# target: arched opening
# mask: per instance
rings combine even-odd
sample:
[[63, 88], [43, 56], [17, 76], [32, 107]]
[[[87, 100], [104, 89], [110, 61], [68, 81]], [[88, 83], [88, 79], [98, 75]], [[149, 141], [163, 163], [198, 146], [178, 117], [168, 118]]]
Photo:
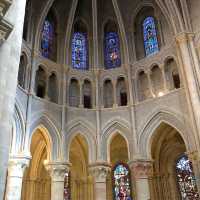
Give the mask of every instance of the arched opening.
[[88, 109], [92, 108], [92, 86], [90, 81], [89, 80], [85, 80], [83, 86], [83, 102], [84, 108], [88, 108]]
[[57, 59], [57, 25], [56, 18], [52, 9], [51, 8], [43, 24], [43, 26], [41, 34], [41, 52], [43, 57], [50, 59], [54, 61], [58, 60]]
[[23, 32], [23, 38], [26, 42], [28, 38], [28, 27], [30, 20], [31, 15], [30, 17], [31, 9], [31, 0], [27, 0], [26, 4], [25, 13], [24, 21]]
[[90, 180], [88, 172], [88, 163], [89, 151], [87, 142], [83, 136], [79, 134], [72, 141], [70, 147], [69, 158], [72, 165], [70, 172], [70, 182], [71, 190], [70, 195], [71, 193], [71, 199], [76, 200], [88, 200], [89, 197], [92, 193]]
[[23, 178], [22, 191], [22, 200], [47, 200], [51, 199], [51, 180], [50, 176], [44, 166], [45, 161], [49, 159], [49, 156], [50, 148], [44, 136], [44, 133], [39, 129], [37, 129], [33, 135], [32, 138], [30, 151], [32, 156], [32, 159], [29, 166], [26, 170]]
[[165, 73], [167, 84], [168, 90], [171, 90], [180, 88], [180, 78], [177, 65], [174, 59], [172, 58], [170, 59], [168, 59], [165, 63]]
[[131, 177], [131, 173], [129, 168], [127, 164], [129, 160], [128, 152], [128, 148], [126, 140], [120, 134], [116, 134], [112, 139], [110, 145], [110, 161], [112, 165], [112, 175], [107, 181], [108, 191], [108, 198], [109, 200], [114, 199], [114, 200], [123, 199], [132, 199]]
[[52, 73], [49, 78], [48, 83], [48, 94], [49, 100], [55, 103], [57, 103], [58, 99], [58, 87], [57, 78], [55, 73]]
[[89, 62], [88, 57], [89, 59], [88, 39], [88, 33], [86, 25], [81, 21], [79, 19], [74, 25], [74, 29], [72, 37], [71, 48], [72, 53], [71, 57], [72, 61], [72, 67], [76, 69], [85, 70], [87, 70], [89, 67]]
[[[154, 175], [151, 183], [153, 187], [151, 193], [152, 197], [151, 198], [156, 200], [165, 199], [200, 199], [193, 196], [188, 195], [186, 191], [183, 195], [183, 190], [187, 188], [185, 188], [186, 184], [188, 190], [190, 188], [189, 194], [191, 192], [191, 188], [195, 185], [196, 189], [196, 184], [193, 171], [192, 174], [193, 179], [192, 186], [190, 181], [184, 180], [181, 182], [181, 169], [186, 163], [183, 162], [189, 162], [188, 158], [185, 153], [186, 153], [186, 147], [183, 139], [179, 132], [175, 129], [169, 125], [164, 123], [160, 123], [162, 124], [156, 129], [152, 139], [152, 143], [151, 150], [152, 158], [154, 161], [153, 165]], [[196, 195], [196, 192], [192, 194]], [[186, 177], [186, 174], [183, 175]], [[192, 170], [192, 166], [190, 169]]]
[[150, 78], [151, 76], [152, 89], [155, 96], [162, 96], [163, 94], [164, 87], [164, 83], [161, 69], [156, 65], [157, 66], [155, 66], [151, 69], [151, 73]]
[[40, 65], [37, 71], [36, 70], [35, 84], [35, 88], [36, 96], [41, 97], [39, 98], [43, 98], [45, 97], [46, 89], [46, 74], [44, 70]]
[[111, 80], [107, 80], [104, 82], [103, 91], [103, 95], [104, 93], [103, 98], [103, 103], [105, 108], [109, 108], [113, 107], [114, 102], [113, 91], [113, 86]]
[[115, 87], [117, 87], [116, 92], [117, 90], [117, 100], [118, 106], [127, 106], [128, 101], [127, 92], [126, 83], [124, 78], [123, 77], [119, 77], [121, 78], [118, 78], [117, 82], [117, 86]]
[[80, 89], [78, 81], [75, 79], [71, 79], [69, 89], [69, 105], [73, 107], [79, 107], [80, 103]]
[[109, 69], [119, 67], [121, 66], [121, 60], [120, 43], [120, 39], [118, 31], [118, 27], [114, 21], [109, 20], [105, 26], [104, 29], [104, 64], [106, 69]]
[[139, 101], [143, 101], [150, 97], [151, 95], [149, 87], [148, 78], [144, 71], [141, 71], [138, 75], [138, 97]]
[[18, 74], [18, 82], [19, 86], [25, 89], [26, 76], [27, 60], [26, 56], [25, 55], [21, 55], [20, 60]]
[[[134, 34], [136, 53], [136, 57], [137, 59], [141, 59], [145, 57], [153, 54], [159, 51], [159, 50], [161, 46], [161, 30], [158, 29], [158, 21], [156, 17], [155, 16], [155, 11], [153, 7], [143, 7], [137, 15], [134, 21]], [[165, 20], [163, 18], [162, 22], [163, 24]]]

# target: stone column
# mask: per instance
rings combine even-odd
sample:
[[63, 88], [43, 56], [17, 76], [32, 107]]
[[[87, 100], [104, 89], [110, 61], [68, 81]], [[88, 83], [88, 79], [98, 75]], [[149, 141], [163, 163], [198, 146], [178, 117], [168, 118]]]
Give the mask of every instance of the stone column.
[[166, 93], [168, 89], [167, 87], [167, 83], [165, 71], [165, 66], [163, 63], [160, 68], [162, 72], [163, 82], [163, 86], [164, 92], [162, 93]]
[[150, 200], [150, 188], [149, 179], [152, 174], [152, 163], [149, 161], [134, 161], [130, 163], [130, 166], [131, 170], [136, 186], [136, 192], [137, 200]]
[[82, 80], [78, 83], [80, 83], [80, 100], [79, 107], [81, 108], [85, 107], [83, 105], [83, 84], [84, 84]]
[[192, 162], [193, 170], [195, 177], [198, 190], [198, 191], [200, 195], [200, 157], [197, 151], [190, 153], [187, 154], [190, 161]]
[[152, 73], [149, 69], [147, 72], [145, 71], [146, 74], [148, 79], [148, 84], [151, 97], [155, 97], [155, 95], [153, 91], [152, 83], [151, 78], [151, 73]]
[[178, 57], [181, 67], [180, 69], [182, 74], [183, 79], [182, 79], [186, 93], [187, 100], [189, 111], [189, 118], [191, 119], [191, 123], [194, 130], [194, 135], [197, 148], [198, 150], [200, 147], [200, 115], [199, 111], [200, 107], [200, 103], [199, 99], [200, 95], [199, 87], [200, 81], [200, 74], [199, 61], [197, 57], [193, 43], [194, 43], [192, 34], [184, 33], [182, 33], [176, 37], [177, 46], [179, 51], [178, 52]]
[[23, 26], [26, 0], [14, 0], [7, 13], [5, 19], [13, 25], [13, 30], [10, 35], [8, 39], [1, 44], [0, 49], [0, 138], [3, 138], [0, 143], [0, 200], [2, 200], [4, 195], [5, 183], [8, 163], [9, 155], [10, 140], [11, 128], [11, 118], [13, 114], [17, 82], [18, 69], [19, 65], [21, 49], [22, 39]]
[[30, 159], [31, 158], [20, 157], [22, 158], [18, 157], [17, 158], [13, 158], [9, 160], [8, 167], [7, 185], [6, 190], [5, 200], [21, 200], [21, 196], [22, 184], [23, 176], [25, 168], [28, 166]]
[[113, 89], [113, 106], [115, 109], [118, 105], [117, 98], [117, 87], [116, 89], [117, 81], [115, 80], [112, 81]]
[[94, 199], [97, 200], [106, 200], [107, 198], [107, 191], [106, 184], [107, 176], [109, 173], [111, 169], [112, 168], [108, 165], [104, 163], [103, 164], [99, 164], [93, 165], [90, 166], [89, 171], [92, 176], [94, 180], [94, 195], [95, 195]]
[[46, 74], [46, 81], [45, 79], [46, 83], [45, 93], [45, 97], [43, 97], [47, 100], [50, 100], [48, 92], [49, 92], [49, 81], [50, 73], [49, 72], [45, 72]]
[[69, 163], [59, 162], [53, 162], [55, 163], [50, 163], [46, 164], [45, 168], [49, 171], [51, 178], [51, 200], [63, 200], [64, 198], [64, 184], [65, 174], [68, 173], [69, 173], [70, 165]]

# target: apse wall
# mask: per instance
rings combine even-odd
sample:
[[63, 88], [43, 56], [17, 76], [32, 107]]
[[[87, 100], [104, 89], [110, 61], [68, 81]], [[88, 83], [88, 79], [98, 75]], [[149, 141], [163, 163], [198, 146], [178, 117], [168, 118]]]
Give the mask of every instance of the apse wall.
[[[72, 130], [79, 132], [87, 130], [95, 137], [104, 135], [109, 128], [114, 132], [118, 130], [122, 132], [135, 143], [133, 149], [137, 149], [137, 143], [144, 129], [151, 119], [159, 115], [165, 114], [169, 117], [175, 117], [188, 130], [190, 126], [187, 117], [187, 111], [185, 92], [182, 82], [182, 73], [180, 69], [179, 57], [177, 54], [173, 26], [154, 1], [143, 2], [137, 1], [128, 1], [128, 6], [124, 6], [121, 1], [98, 1], [96, 10], [98, 14], [96, 19], [92, 9], [93, 5], [91, 0], [79, 1], [71, 1], [63, 6], [63, 2], [59, 0], [51, 4], [41, 3], [39, 8], [36, 3], [29, 0], [27, 10], [28, 16], [26, 32], [22, 47], [21, 68], [16, 98], [25, 123], [28, 122], [26, 134], [30, 134], [36, 124], [43, 123], [44, 117], [49, 120], [50, 125], [55, 126], [61, 138]], [[149, 17], [154, 20], [158, 46], [157, 50], [149, 55], [145, 52], [144, 35], [144, 20]], [[110, 56], [120, 58], [120, 62], [113, 63], [106, 68], [105, 44], [107, 33], [114, 33], [115, 42], [120, 49], [120, 54], [117, 50]], [[87, 39], [87, 47], [85, 68], [77, 68], [83, 66], [75, 59], [73, 64], [73, 47], [72, 43], [76, 35], [83, 44]], [[51, 56], [51, 48], [45, 48], [44, 27], [45, 20], [53, 21], [52, 26], [55, 30], [51, 33], [56, 37], [51, 40], [54, 48], [53, 53], [57, 55]], [[35, 17], [31, 17], [34, 12], [39, 13]]]

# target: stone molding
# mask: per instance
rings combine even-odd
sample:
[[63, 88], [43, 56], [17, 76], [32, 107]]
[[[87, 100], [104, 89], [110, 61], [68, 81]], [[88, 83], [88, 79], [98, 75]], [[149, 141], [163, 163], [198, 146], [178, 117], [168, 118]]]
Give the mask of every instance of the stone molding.
[[96, 163], [89, 166], [89, 172], [93, 177], [94, 178], [96, 183], [105, 183], [106, 181], [106, 179], [108, 175], [111, 171], [111, 166], [107, 163], [104, 162], [100, 163]]
[[147, 179], [153, 176], [153, 165], [152, 161], [140, 160], [138, 161], [133, 161], [129, 163], [129, 165], [131, 169], [133, 176], [136, 179]]
[[65, 174], [69, 172], [70, 170], [71, 164], [67, 162], [53, 162], [45, 164], [45, 167], [49, 172], [53, 182], [64, 182]]
[[0, 18], [3, 17], [12, 3], [12, 0], [0, 0]]
[[7, 39], [13, 28], [13, 26], [3, 18], [5, 15], [7, 11], [12, 3], [12, 0], [0, 0], [0, 47], [2, 43]]

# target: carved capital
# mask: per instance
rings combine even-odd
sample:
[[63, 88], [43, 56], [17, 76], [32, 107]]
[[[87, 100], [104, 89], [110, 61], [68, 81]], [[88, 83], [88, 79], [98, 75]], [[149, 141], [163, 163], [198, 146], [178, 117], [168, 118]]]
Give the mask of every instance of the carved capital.
[[49, 163], [45, 164], [45, 166], [48, 172], [49, 172], [52, 179], [52, 181], [57, 182], [63, 182], [65, 177], [65, 174], [70, 172], [69, 171], [71, 166], [71, 164], [70, 163], [60, 162], [51, 162], [53, 163]]
[[143, 178], [148, 178], [152, 176], [153, 174], [153, 166], [151, 161], [134, 161], [129, 164], [133, 175], [136, 179]]
[[27, 156], [28, 157], [20, 156], [15, 156], [17, 157], [12, 157], [9, 159], [8, 168], [8, 176], [11, 177], [16, 177], [21, 178], [23, 177], [24, 171], [29, 164], [31, 158]]
[[96, 163], [98, 164], [91, 165], [89, 168], [89, 173], [92, 175], [95, 180], [95, 182], [106, 182], [106, 179], [108, 175], [111, 171], [111, 166], [105, 163]]
[[194, 37], [194, 33], [190, 33], [184, 32], [182, 33], [181, 33], [177, 35], [176, 36], [175, 38], [177, 43], [180, 44], [185, 42], [188, 41], [192, 40]]

